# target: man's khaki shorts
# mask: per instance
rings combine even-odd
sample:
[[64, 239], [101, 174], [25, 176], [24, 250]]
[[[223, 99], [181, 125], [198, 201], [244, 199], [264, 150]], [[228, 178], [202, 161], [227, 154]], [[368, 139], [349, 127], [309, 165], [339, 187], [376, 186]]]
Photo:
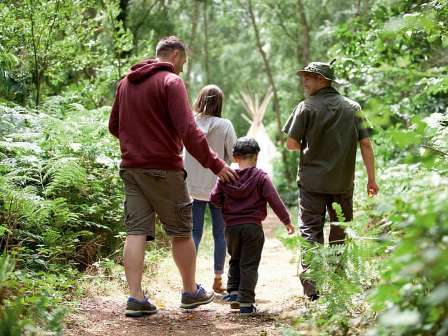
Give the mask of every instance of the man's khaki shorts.
[[155, 169], [127, 168], [121, 168], [120, 175], [124, 184], [125, 199], [124, 206], [124, 221], [128, 235], [146, 235], [148, 240], [154, 240], [155, 236], [155, 218], [156, 214], [162, 223], [165, 231], [170, 237], [190, 237], [192, 229], [192, 200], [189, 195], [187, 185], [185, 181], [186, 175], [185, 171], [170, 171]]

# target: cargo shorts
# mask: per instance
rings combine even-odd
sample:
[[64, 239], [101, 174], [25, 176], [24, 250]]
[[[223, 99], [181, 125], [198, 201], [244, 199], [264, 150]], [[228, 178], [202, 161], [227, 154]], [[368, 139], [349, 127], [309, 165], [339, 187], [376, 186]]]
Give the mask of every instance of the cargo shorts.
[[155, 169], [129, 168], [120, 168], [120, 176], [123, 180], [125, 197], [124, 206], [124, 222], [126, 229], [128, 235], [146, 235], [147, 240], [155, 240], [155, 223], [156, 215], [160, 220], [166, 233], [171, 237], [191, 237], [192, 227], [192, 200], [189, 195], [186, 180], [186, 172]]

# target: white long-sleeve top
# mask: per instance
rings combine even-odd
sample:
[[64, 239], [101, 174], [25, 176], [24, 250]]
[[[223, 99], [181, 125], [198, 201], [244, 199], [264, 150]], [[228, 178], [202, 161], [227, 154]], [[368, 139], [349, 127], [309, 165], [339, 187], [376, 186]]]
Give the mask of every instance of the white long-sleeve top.
[[[232, 162], [232, 151], [237, 138], [232, 123], [226, 119], [213, 116], [203, 115], [199, 115], [195, 117], [198, 126], [206, 135], [209, 146], [228, 164]], [[193, 199], [208, 201], [211, 192], [216, 183], [217, 178], [210, 169], [203, 168], [197, 160], [187, 151], [185, 151], [184, 166], [188, 174], [187, 183], [190, 194]]]

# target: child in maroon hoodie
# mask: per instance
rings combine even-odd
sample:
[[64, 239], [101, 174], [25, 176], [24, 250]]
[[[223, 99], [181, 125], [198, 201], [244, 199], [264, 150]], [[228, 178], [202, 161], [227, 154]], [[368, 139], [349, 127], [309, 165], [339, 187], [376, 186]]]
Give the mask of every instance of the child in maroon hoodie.
[[267, 217], [267, 202], [271, 207], [277, 216], [283, 223], [289, 235], [295, 232], [289, 214], [267, 174], [263, 170], [256, 168], [257, 158], [260, 148], [258, 144], [253, 138], [239, 138], [233, 149], [234, 161], [238, 163], [239, 167], [236, 171], [239, 177], [236, 182], [227, 183], [219, 180], [211, 194], [210, 201], [216, 206], [222, 208], [225, 225], [225, 234], [228, 250], [230, 256], [227, 287], [228, 295], [224, 298], [230, 302], [231, 308], [240, 310], [242, 314], [254, 313], [256, 310], [254, 306], [255, 298], [255, 288], [258, 276], [258, 268], [264, 243], [264, 233], [262, 227], [262, 221]]

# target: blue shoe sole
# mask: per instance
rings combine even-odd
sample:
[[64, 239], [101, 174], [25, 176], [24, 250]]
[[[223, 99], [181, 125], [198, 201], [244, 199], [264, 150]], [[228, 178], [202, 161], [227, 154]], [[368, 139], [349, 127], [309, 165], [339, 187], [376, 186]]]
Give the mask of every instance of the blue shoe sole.
[[213, 301], [214, 299], [214, 295], [212, 295], [209, 299], [202, 301], [200, 301], [188, 304], [184, 303], [183, 302], [180, 306], [180, 308], [185, 309], [193, 309], [199, 307], [199, 306], [207, 304]]
[[151, 315], [157, 313], [157, 310], [142, 310], [144, 311], [138, 310], [126, 310], [125, 312], [125, 316], [128, 317], [141, 317], [145, 315]]

